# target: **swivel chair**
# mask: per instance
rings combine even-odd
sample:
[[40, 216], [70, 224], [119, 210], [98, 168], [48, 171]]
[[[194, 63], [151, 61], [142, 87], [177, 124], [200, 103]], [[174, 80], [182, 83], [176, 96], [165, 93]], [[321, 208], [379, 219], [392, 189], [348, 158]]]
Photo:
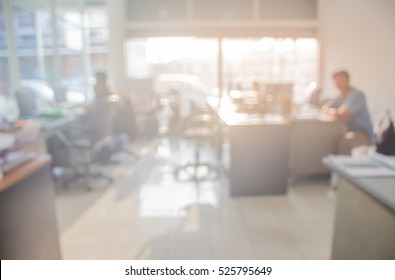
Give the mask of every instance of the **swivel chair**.
[[123, 154], [136, 160], [140, 159], [140, 154], [129, 147], [131, 143], [135, 141], [138, 136], [138, 133], [136, 119], [136, 113], [133, 105], [129, 97], [120, 97], [120, 101], [117, 105], [115, 116], [113, 135], [114, 143], [114, 147], [112, 159], [116, 164], [120, 162]]
[[[216, 137], [217, 129], [217, 125], [214, 118], [207, 110], [201, 109], [193, 113], [183, 132], [183, 137], [194, 141], [194, 161], [187, 163], [176, 168], [175, 173], [176, 180], [191, 180], [198, 183], [198, 182], [218, 179], [219, 175], [219, 171], [215, 166], [208, 162], [202, 162], [201, 157], [201, 151], [205, 143], [211, 142]], [[201, 171], [205, 169], [205, 173]]]
[[92, 164], [96, 162], [101, 151], [106, 147], [112, 146], [113, 127], [115, 114], [115, 103], [112, 101], [102, 101], [95, 103], [93, 108], [86, 115], [83, 132], [78, 137], [71, 139], [62, 134], [58, 135], [58, 136], [69, 148], [73, 155], [75, 162], [73, 176], [64, 183], [67, 185], [72, 181], [83, 178], [86, 189], [91, 191], [92, 185], [92, 179], [104, 179], [109, 183], [113, 182], [112, 178], [101, 172], [92, 172]]

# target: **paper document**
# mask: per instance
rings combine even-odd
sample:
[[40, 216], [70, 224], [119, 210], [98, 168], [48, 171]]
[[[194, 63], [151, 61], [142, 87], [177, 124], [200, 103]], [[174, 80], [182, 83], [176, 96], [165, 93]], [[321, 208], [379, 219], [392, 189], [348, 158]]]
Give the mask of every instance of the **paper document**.
[[338, 156], [331, 156], [327, 158], [349, 175], [355, 177], [390, 177], [395, 176], [395, 162], [393, 159], [383, 156], [384, 157], [373, 155], [375, 156], [360, 157]]
[[377, 162], [391, 169], [394, 169], [395, 171], [395, 157], [391, 157], [376, 153], [375, 154], [371, 156], [372, 160], [375, 162]]
[[346, 173], [352, 176], [357, 177], [390, 177], [395, 176], [395, 171], [390, 169], [380, 167], [374, 168], [350, 168], [346, 170]]

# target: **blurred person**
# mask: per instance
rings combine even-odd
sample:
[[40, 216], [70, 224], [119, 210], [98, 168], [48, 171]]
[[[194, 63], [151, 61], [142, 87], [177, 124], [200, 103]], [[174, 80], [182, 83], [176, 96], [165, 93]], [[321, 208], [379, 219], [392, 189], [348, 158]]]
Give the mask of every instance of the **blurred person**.
[[110, 87], [107, 80], [107, 76], [106, 72], [102, 71], [97, 71], [95, 76], [96, 80], [96, 82], [94, 86], [95, 100], [95, 101], [99, 101], [108, 100], [109, 97], [117, 95], [115, 91], [112, 89]]
[[107, 103], [119, 101], [119, 95], [109, 86], [106, 72], [102, 71], [97, 71], [95, 75], [95, 83], [93, 87], [94, 97], [93, 102], [86, 105], [84, 109], [88, 112], [93, 112], [96, 108], [101, 106], [105, 106], [105, 103]]
[[102, 71], [98, 71], [96, 74], [96, 82], [94, 86], [95, 99], [89, 110], [93, 111], [96, 110], [111, 110], [111, 106], [115, 106], [115, 113], [112, 128], [113, 137], [112, 150], [108, 147], [104, 153], [103, 158], [109, 158], [111, 154], [115, 154], [119, 152], [125, 152], [138, 158], [138, 155], [133, 151], [128, 149], [128, 144], [132, 142], [137, 138], [138, 134], [135, 109], [132, 101], [129, 97], [120, 95], [109, 86], [106, 72]]
[[180, 111], [181, 101], [180, 92], [176, 89], [172, 89], [168, 94], [169, 101], [169, 105], [171, 110], [171, 114], [169, 116], [169, 133], [173, 135], [179, 135], [181, 122], [181, 116]]
[[358, 146], [365, 145], [367, 146], [375, 144], [375, 136], [369, 112], [367, 106], [365, 96], [363, 92], [353, 87], [350, 83], [350, 74], [346, 71], [343, 70], [335, 72], [332, 76], [334, 82], [340, 94], [334, 99], [329, 101], [322, 106], [322, 112], [342, 119], [347, 125], [347, 133], [340, 139], [338, 150], [339, 154], [351, 154], [352, 149]]

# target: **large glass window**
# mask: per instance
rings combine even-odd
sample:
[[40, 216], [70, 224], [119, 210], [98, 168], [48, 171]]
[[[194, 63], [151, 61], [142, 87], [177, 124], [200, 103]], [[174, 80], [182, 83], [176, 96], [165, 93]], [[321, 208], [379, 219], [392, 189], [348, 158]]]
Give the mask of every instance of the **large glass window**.
[[108, 41], [109, 37], [108, 30], [108, 18], [106, 10], [102, 7], [93, 7], [95, 8], [90, 8], [87, 12], [86, 22], [88, 30], [89, 35], [88, 36], [90, 44], [91, 66], [93, 72], [99, 69], [106, 69], [108, 66]]
[[44, 12], [19, 5], [14, 5], [13, 8], [14, 30], [19, 66], [19, 75], [21, 80], [45, 80], [47, 79], [44, 61], [43, 38], [43, 27], [46, 24], [44, 19], [45, 13]]
[[[219, 54], [218, 49], [220, 42], [218, 38], [168, 37], [160, 37], [157, 38], [131, 39], [127, 41], [128, 77], [134, 79], [151, 78], [158, 81], [163, 77], [170, 79], [183, 79], [195, 80], [207, 88], [206, 92], [210, 94], [218, 94], [218, 89], [222, 88], [225, 92], [232, 89], [236, 84], [246, 88], [251, 87], [253, 82], [258, 82], [262, 84], [283, 83], [293, 84], [293, 98], [296, 103], [302, 102], [317, 84], [318, 74], [319, 48], [317, 39], [311, 38], [272, 38], [268, 37], [256, 38], [222, 38], [222, 71], [218, 71]], [[167, 90], [163, 85], [159, 90]], [[221, 79], [217, 76], [222, 73]], [[223, 85], [218, 85], [221, 80]]]
[[72, 101], [82, 101], [88, 99], [92, 96], [92, 84], [95, 71], [100, 70], [105, 70], [108, 66], [107, 56], [108, 54], [108, 19], [106, 11], [103, 6], [95, 6], [91, 7], [86, 7], [82, 13], [80, 7], [66, 8], [60, 8], [58, 14], [58, 30], [60, 61], [60, 86], [65, 93], [65, 98]]
[[[60, 101], [67, 100], [81, 102], [85, 101], [91, 90], [92, 77], [96, 70], [106, 70], [108, 63], [107, 57], [108, 51], [108, 18], [104, 2], [87, 3], [89, 1], [55, 1], [50, 0], [36, 1], [27, 3], [21, 0], [11, 1], [13, 26], [11, 31], [15, 39], [20, 83], [29, 80], [46, 82], [54, 88]], [[7, 88], [10, 80], [9, 65], [9, 55], [7, 47], [7, 35], [5, 24], [5, 18], [2, 11], [0, 15], [0, 94], [4, 94], [9, 91]]]
[[0, 98], [4, 98], [5, 94], [6, 96], [7, 88], [9, 83], [8, 62], [8, 54], [7, 41], [6, 28], [5, 19], [3, 15], [4, 11], [3, 10], [2, 2], [0, 2]]
[[217, 89], [218, 84], [217, 80], [218, 66], [218, 39], [206, 38], [180, 37], [158, 37], [156, 38], [130, 39], [127, 43], [127, 55], [128, 59], [127, 63], [128, 75], [129, 79], [139, 79], [150, 78], [161, 84], [157, 89], [161, 91], [165, 91], [172, 87], [179, 87], [182, 91], [183, 87], [188, 87], [192, 90], [197, 90], [206, 94], [210, 94]]
[[300, 38], [296, 39], [286, 38], [275, 38], [263, 37], [265, 38], [241, 39], [224, 39], [222, 47], [223, 51], [223, 79], [225, 88], [229, 89], [237, 84], [248, 88], [254, 81], [264, 84], [279, 83], [291, 83], [293, 86], [293, 97], [295, 102], [302, 102], [308, 94], [316, 85], [318, 77], [318, 43], [316, 39], [308, 38]]
[[5, 19], [3, 16], [4, 11], [3, 10], [3, 4], [4, 3], [0, 2], [0, 118], [4, 118], [7, 113], [7, 108], [6, 98], [8, 90], [9, 84], [9, 77], [10, 79], [8, 68], [8, 49], [6, 29]]

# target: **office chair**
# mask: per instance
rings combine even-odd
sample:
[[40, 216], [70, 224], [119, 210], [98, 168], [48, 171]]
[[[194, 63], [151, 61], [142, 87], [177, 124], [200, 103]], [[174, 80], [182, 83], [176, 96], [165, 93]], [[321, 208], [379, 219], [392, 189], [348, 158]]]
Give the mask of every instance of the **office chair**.
[[378, 121], [376, 125], [376, 149], [377, 153], [378, 153], [390, 156], [395, 156], [395, 134], [394, 121], [393, 121], [390, 109], [386, 109]]
[[136, 139], [138, 133], [137, 128], [136, 115], [134, 107], [131, 101], [128, 97], [121, 97], [120, 101], [117, 105], [115, 116], [114, 127], [114, 147], [112, 159], [118, 162], [119, 158], [118, 156], [125, 154], [130, 157], [132, 157], [137, 161], [140, 157], [139, 153], [129, 148], [129, 144], [133, 143]]
[[92, 185], [91, 183], [92, 179], [103, 179], [110, 183], [114, 180], [101, 172], [93, 172], [91, 167], [98, 159], [98, 155], [107, 147], [112, 146], [113, 127], [116, 107], [115, 101], [103, 101], [101, 102], [96, 102], [94, 106], [86, 115], [81, 135], [75, 138], [71, 139], [61, 133], [58, 136], [68, 147], [72, 153], [75, 161], [73, 176], [65, 182], [66, 186], [73, 181], [79, 179], [83, 179], [87, 190], [91, 190]]
[[[217, 125], [214, 117], [205, 108], [199, 109], [193, 113], [184, 130], [183, 131], [183, 138], [194, 140], [194, 161], [187, 163], [176, 168], [175, 173], [176, 180], [182, 180], [183, 174], [185, 174], [186, 180], [191, 180], [198, 183], [198, 182], [218, 179], [219, 175], [219, 171], [215, 166], [208, 162], [201, 162], [201, 150], [204, 144], [213, 140], [217, 134]], [[198, 172], [202, 169], [207, 169], [204, 174]]]

